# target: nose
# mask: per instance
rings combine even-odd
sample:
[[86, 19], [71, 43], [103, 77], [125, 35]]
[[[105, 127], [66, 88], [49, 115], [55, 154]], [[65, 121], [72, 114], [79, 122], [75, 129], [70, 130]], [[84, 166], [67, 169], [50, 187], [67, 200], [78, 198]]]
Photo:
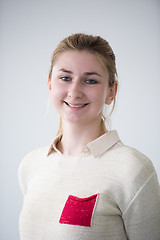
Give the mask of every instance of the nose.
[[76, 80], [77, 81], [73, 81], [70, 86], [68, 90], [68, 96], [73, 99], [81, 98], [83, 95], [83, 87], [80, 81]]

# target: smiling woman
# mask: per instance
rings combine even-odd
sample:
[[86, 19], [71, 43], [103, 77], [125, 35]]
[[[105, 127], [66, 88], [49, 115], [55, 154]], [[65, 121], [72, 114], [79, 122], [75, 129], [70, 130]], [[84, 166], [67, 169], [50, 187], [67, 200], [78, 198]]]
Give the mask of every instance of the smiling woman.
[[[97, 59], [95, 55], [85, 50], [81, 51], [75, 50], [69, 50], [60, 54], [53, 66], [51, 79], [48, 80], [48, 85], [50, 96], [54, 106], [61, 117], [63, 124], [69, 124], [72, 129], [75, 128], [77, 129], [77, 123], [80, 130], [80, 126], [83, 128], [87, 126], [88, 123], [91, 128], [100, 128], [99, 122], [101, 124], [102, 111], [105, 103], [112, 103], [108, 101], [111, 97], [114, 99], [116, 92], [116, 82], [113, 87], [109, 87], [109, 76], [108, 72]], [[98, 132], [101, 129], [97, 129]]]
[[58, 135], [49, 147], [42, 148], [29, 153], [23, 160], [19, 169], [19, 181], [24, 197], [24, 203], [20, 218], [20, 232], [21, 240], [63, 240], [128, 240], [140, 239], [145, 240], [159, 240], [160, 232], [160, 190], [156, 172], [151, 161], [145, 155], [134, 149], [123, 144], [115, 130], [108, 131], [104, 121], [103, 110], [105, 104], [114, 106], [117, 90], [117, 74], [114, 54], [107, 41], [98, 36], [79, 34], [74, 34], [62, 40], [52, 55], [51, 64], [48, 80], [48, 88], [51, 101], [60, 116], [61, 123]]

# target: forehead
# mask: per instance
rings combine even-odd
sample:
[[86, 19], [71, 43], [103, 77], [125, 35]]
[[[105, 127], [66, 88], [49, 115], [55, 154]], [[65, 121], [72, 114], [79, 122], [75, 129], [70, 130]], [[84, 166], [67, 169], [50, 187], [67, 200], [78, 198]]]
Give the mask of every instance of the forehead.
[[80, 50], [66, 50], [58, 55], [54, 64], [53, 68], [61, 67], [66, 68], [68, 67], [72, 69], [72, 70], [75, 69], [80, 68], [85, 71], [91, 71], [95, 70], [103, 72], [103, 70], [106, 74], [106, 68], [105, 70], [104, 66], [97, 55], [86, 50], [78, 51]]

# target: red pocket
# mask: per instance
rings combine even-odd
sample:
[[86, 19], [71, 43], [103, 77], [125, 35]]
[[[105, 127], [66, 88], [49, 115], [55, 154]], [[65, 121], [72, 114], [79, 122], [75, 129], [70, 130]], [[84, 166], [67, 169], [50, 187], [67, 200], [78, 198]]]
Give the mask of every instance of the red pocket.
[[80, 198], [70, 195], [69, 196], [66, 202], [61, 215], [59, 222], [63, 224], [79, 225], [82, 226], [91, 227], [91, 221], [93, 213], [94, 208], [98, 194], [96, 194], [86, 198]]

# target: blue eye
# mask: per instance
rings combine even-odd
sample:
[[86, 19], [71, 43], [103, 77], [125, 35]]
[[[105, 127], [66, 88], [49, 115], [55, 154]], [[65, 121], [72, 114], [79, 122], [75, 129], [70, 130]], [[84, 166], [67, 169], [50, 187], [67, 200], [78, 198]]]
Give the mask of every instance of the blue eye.
[[70, 81], [71, 80], [70, 77], [64, 76], [60, 78], [64, 81]]
[[97, 81], [92, 79], [88, 79], [85, 81], [89, 84], [96, 84], [97, 82]]

